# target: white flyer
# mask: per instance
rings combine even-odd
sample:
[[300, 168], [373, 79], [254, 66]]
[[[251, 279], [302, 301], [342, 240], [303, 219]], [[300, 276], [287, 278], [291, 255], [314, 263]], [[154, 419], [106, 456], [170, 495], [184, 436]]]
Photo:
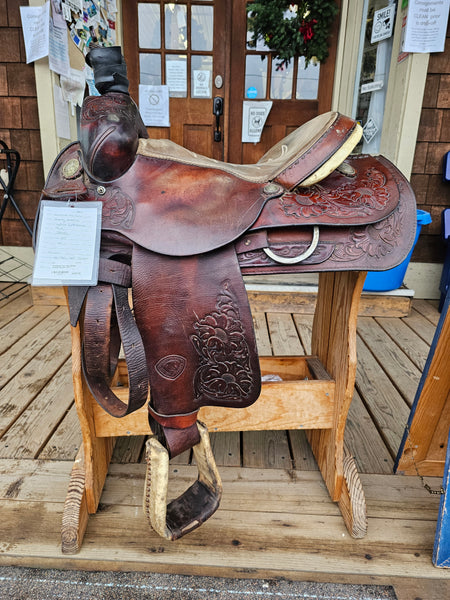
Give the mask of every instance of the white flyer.
[[243, 108], [242, 133], [242, 142], [251, 142], [256, 143], [260, 141], [261, 135], [267, 118], [272, 107], [273, 101], [243, 101]]
[[54, 88], [54, 103], [55, 119], [57, 136], [64, 139], [69, 140], [71, 139], [70, 128], [70, 122], [68, 104], [63, 98], [62, 93], [61, 87], [55, 84], [53, 90]]
[[64, 20], [62, 26], [50, 18], [49, 57], [49, 68], [53, 71], [60, 75], [68, 76], [70, 72], [70, 66], [67, 29], [65, 21]]
[[409, 0], [408, 9], [405, 26], [402, 29], [401, 52], [427, 53], [444, 51], [449, 13], [450, 0]]
[[170, 127], [169, 112], [169, 88], [165, 85], [145, 85], [139, 84], [139, 110], [145, 126]]
[[193, 70], [193, 97], [203, 97], [207, 98], [211, 97], [210, 84], [210, 70]]
[[60, 81], [62, 93], [62, 98], [70, 104], [72, 109], [72, 116], [75, 112], [75, 106], [77, 105], [81, 107], [83, 100], [86, 83], [86, 75], [84, 70], [79, 70], [71, 68], [68, 77], [61, 76]]
[[48, 0], [44, 5], [35, 7], [25, 6], [20, 6], [20, 11], [24, 40], [26, 55], [26, 63], [34, 62], [48, 55], [49, 49], [49, 29], [50, 7], [50, 3]]
[[187, 62], [184, 60], [168, 60], [166, 63], [166, 82], [169, 88], [169, 93], [180, 93], [184, 94], [187, 93]]
[[99, 252], [100, 244], [102, 202], [79, 203], [75, 202], [50, 201], [44, 200], [40, 205], [38, 232], [33, 270], [32, 285], [52, 286], [69, 285], [96, 285], [98, 278]]

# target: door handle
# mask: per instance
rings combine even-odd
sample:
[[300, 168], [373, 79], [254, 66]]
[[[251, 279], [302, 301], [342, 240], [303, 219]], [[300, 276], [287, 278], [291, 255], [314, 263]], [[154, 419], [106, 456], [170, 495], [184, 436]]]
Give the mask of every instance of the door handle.
[[213, 113], [216, 117], [216, 121], [214, 135], [214, 142], [221, 142], [222, 138], [222, 134], [220, 128], [220, 116], [223, 115], [223, 98], [218, 96], [213, 99]]

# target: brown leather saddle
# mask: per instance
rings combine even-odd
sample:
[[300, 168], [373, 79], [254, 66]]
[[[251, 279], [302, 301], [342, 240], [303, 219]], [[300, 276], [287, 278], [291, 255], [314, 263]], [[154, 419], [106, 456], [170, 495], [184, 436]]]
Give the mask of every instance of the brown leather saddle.
[[[358, 123], [333, 111], [315, 118], [279, 142], [255, 165], [231, 165], [200, 156], [166, 140], [149, 140], [136, 106], [125, 90], [105, 87], [103, 96], [85, 98], [81, 114], [80, 141], [70, 145], [57, 157], [45, 185], [43, 198], [86, 202], [102, 200], [103, 206], [99, 283], [94, 287], [69, 287], [71, 325], [83, 318], [83, 369], [88, 386], [102, 408], [119, 418], [145, 405], [151, 392], [148, 408], [150, 425], [154, 435], [149, 442], [150, 480], [144, 504], [153, 527], [166, 538], [176, 539], [198, 526], [218, 508], [221, 486], [204, 427], [196, 421], [199, 408], [206, 405], [242, 408], [256, 402], [262, 385], [251, 314], [241, 274], [290, 273], [345, 270], [383, 270], [396, 266], [407, 256], [414, 239], [416, 220], [414, 196], [407, 181], [397, 169], [383, 157], [349, 156], [362, 134]], [[181, 496], [166, 506], [168, 459], [193, 447], [199, 469], [199, 479]], [[129, 401], [125, 404], [110, 389], [122, 345], [129, 372]], [[131, 287], [133, 310], [127, 301]]]

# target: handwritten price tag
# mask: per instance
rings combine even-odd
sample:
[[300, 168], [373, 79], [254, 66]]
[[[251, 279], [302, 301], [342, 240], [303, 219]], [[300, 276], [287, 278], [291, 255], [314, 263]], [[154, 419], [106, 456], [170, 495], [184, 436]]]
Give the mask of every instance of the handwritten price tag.
[[32, 280], [32, 285], [40, 286], [81, 285], [96, 285], [98, 277], [99, 253], [100, 243], [102, 202], [78, 203], [67, 203], [47, 200], [41, 202], [40, 209], [38, 233]]

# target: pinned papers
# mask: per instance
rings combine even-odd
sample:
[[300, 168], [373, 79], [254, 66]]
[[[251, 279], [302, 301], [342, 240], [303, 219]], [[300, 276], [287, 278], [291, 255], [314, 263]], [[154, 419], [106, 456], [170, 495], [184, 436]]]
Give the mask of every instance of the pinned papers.
[[139, 85], [139, 109], [145, 126], [170, 127], [169, 116], [169, 87], [165, 85]]
[[409, 52], [424, 53], [444, 51], [449, 12], [450, 0], [409, 0], [406, 21], [402, 28], [401, 51], [404, 53]]
[[46, 2], [44, 5], [36, 7], [20, 6], [20, 12], [22, 24], [26, 55], [26, 64], [40, 59], [48, 55], [49, 49], [49, 25], [50, 3]]

